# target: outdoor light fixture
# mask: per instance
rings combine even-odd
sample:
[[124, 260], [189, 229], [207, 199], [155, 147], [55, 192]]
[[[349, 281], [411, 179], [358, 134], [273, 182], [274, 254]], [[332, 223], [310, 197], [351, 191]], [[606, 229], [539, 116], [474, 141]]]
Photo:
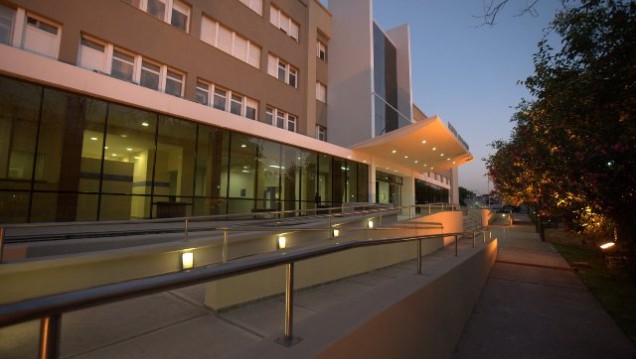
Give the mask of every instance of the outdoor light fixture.
[[334, 228], [333, 231], [333, 237], [338, 237], [339, 235], [339, 230], [338, 228]]
[[607, 249], [611, 248], [615, 246], [615, 242], [609, 242], [605, 243], [601, 245], [600, 244], [600, 248], [604, 250]]
[[368, 227], [369, 229], [373, 229], [374, 227], [374, 223], [372, 219], [368, 220]]
[[190, 252], [183, 252], [181, 255], [181, 264], [182, 270], [187, 270], [193, 268], [194, 263], [194, 259], [193, 252], [189, 251]]
[[277, 243], [278, 249], [282, 249], [286, 248], [286, 237], [284, 236], [279, 236], [278, 239]]

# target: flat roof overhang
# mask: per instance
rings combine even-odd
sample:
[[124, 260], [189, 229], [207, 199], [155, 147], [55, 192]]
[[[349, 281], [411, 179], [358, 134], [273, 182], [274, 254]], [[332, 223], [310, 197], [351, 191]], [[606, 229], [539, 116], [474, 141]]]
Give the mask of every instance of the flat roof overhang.
[[421, 172], [447, 170], [464, 164], [472, 160], [473, 156], [469, 151], [441, 120], [438, 116], [434, 116], [355, 145], [350, 148], [378, 158], [407, 167], [416, 172]]

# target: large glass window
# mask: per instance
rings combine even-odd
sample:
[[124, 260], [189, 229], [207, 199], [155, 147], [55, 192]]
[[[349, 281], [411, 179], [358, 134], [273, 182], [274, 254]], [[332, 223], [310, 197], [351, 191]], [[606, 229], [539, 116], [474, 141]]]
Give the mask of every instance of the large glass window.
[[230, 213], [250, 213], [254, 208], [254, 201], [257, 197], [256, 190], [256, 182], [259, 160], [258, 156], [259, 151], [258, 147], [259, 141], [251, 137], [233, 132], [231, 136], [229, 179], [228, 185], [229, 207]]
[[[108, 126], [104, 151], [104, 167], [102, 191], [106, 193], [129, 194], [135, 194], [132, 198], [126, 197], [127, 202], [120, 205], [119, 210], [129, 212], [129, 218], [150, 218], [150, 201], [149, 196], [152, 190], [152, 174], [156, 153], [155, 141], [156, 121], [156, 114], [113, 104], [109, 107]], [[102, 201], [101, 214], [114, 212], [115, 208], [108, 207], [109, 202]], [[112, 201], [124, 197], [110, 197]]]
[[280, 156], [281, 144], [259, 139], [254, 141], [257, 145], [257, 155], [256, 168], [257, 180], [256, 193], [257, 199], [255, 208], [259, 210], [279, 210], [280, 196], [280, 183], [281, 165]]
[[[359, 200], [366, 201], [368, 173], [366, 165], [208, 126], [61, 91], [0, 77], [0, 209], [0, 218], [8, 222], [137, 219], [173, 216], [255, 212], [331, 206], [354, 199], [356, 193]], [[267, 117], [278, 118], [277, 109], [269, 108]], [[282, 118], [287, 124], [296, 117], [286, 114]], [[244, 100], [241, 111], [245, 111], [248, 105]]]
[[179, 119], [165, 116], [159, 116], [156, 157], [153, 184], [153, 199], [155, 207], [154, 217], [179, 217], [191, 214], [191, 198], [193, 194], [194, 179], [196, 134], [196, 125]]
[[199, 215], [218, 214], [224, 213], [227, 205], [226, 196], [227, 198], [228, 162], [230, 157], [228, 150], [229, 133], [223, 130], [204, 126], [199, 126], [197, 141], [196, 170], [195, 173], [195, 196], [202, 198], [195, 201], [195, 214]]
[[332, 157], [324, 154], [319, 154], [318, 157], [319, 160], [318, 165], [318, 187], [319, 201], [322, 206], [331, 206], [332, 196]]
[[[96, 212], [96, 203], [79, 202], [78, 192], [88, 192], [99, 193], [100, 170], [103, 141], [103, 132], [106, 113], [106, 104], [101, 101], [54, 90], [45, 89], [40, 125], [40, 133], [46, 136], [39, 136], [36, 166], [41, 172], [40, 179], [33, 184], [36, 191], [59, 192], [66, 192], [70, 194], [59, 197], [55, 194], [39, 198], [47, 200], [34, 207], [31, 216], [38, 221], [67, 221], [74, 220], [78, 214], [91, 208], [90, 212]], [[41, 211], [48, 210], [47, 215]]]

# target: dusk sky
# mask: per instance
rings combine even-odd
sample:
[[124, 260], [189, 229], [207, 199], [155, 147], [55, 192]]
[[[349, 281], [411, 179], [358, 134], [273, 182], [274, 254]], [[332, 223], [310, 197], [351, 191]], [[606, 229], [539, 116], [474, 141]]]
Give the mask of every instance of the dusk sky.
[[521, 17], [516, 16], [528, 0], [512, 0], [498, 17], [494, 26], [479, 26], [483, 22], [477, 17], [483, 13], [483, 0], [373, 0], [375, 19], [382, 28], [386, 30], [406, 23], [410, 25], [413, 100], [428, 116], [437, 115], [446, 123], [451, 122], [470, 147], [475, 160], [459, 168], [459, 185], [482, 194], [487, 192], [486, 170], [483, 159], [493, 150], [487, 145], [497, 139], [508, 139], [513, 125], [509, 120], [522, 97], [529, 98], [526, 89], [517, 83], [533, 73], [532, 55], [537, 51], [537, 44], [560, 2], [553, 0], [540, 0], [537, 5], [538, 16], [525, 15]]

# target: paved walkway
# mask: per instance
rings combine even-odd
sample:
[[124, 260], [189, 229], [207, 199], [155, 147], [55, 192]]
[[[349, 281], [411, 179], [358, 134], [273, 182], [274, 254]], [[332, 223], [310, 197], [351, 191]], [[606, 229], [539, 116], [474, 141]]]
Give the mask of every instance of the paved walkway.
[[578, 278], [566, 262], [549, 243], [541, 242], [531, 223], [525, 222], [511, 226], [494, 227], [493, 232], [499, 239], [499, 255], [476, 307], [456, 348], [455, 358], [636, 358], [636, 349]]

